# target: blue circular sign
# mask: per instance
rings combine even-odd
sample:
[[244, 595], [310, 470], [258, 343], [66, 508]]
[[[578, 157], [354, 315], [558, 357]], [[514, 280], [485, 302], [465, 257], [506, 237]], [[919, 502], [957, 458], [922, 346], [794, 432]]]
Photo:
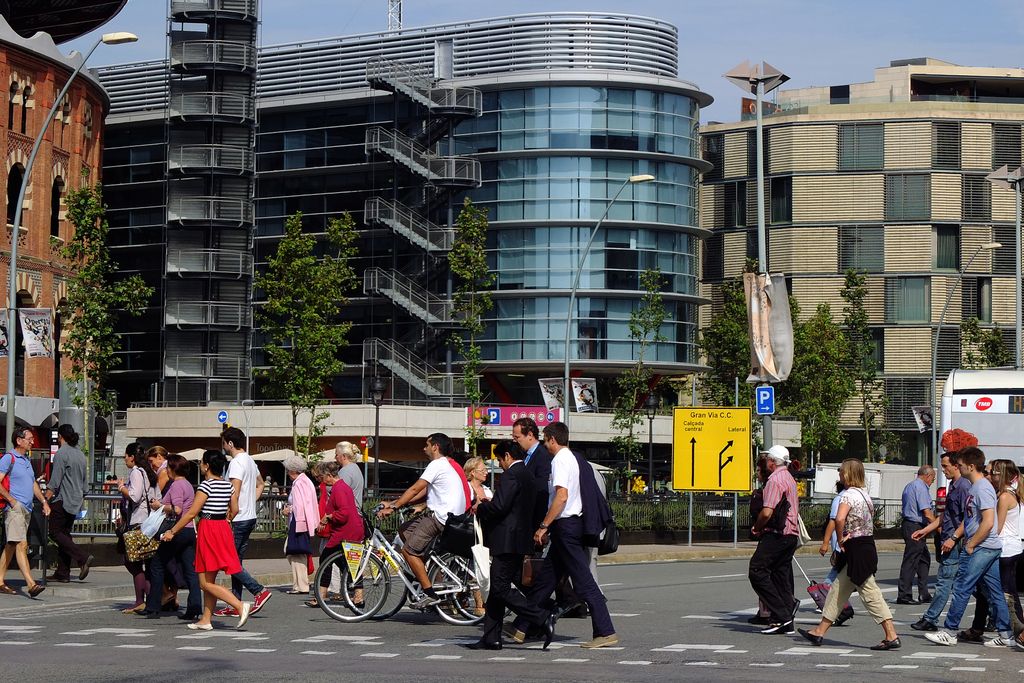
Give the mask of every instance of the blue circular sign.
[[217, 415], [218, 422], [222, 424], [226, 423], [228, 419], [228, 415], [227, 411], [221, 410]]

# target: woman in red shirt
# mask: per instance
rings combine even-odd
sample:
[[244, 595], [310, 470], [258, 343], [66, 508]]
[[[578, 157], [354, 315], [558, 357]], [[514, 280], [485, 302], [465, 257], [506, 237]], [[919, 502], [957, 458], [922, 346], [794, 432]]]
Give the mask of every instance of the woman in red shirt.
[[[320, 556], [321, 563], [342, 548], [343, 542], [362, 543], [364, 539], [364, 528], [359, 509], [356, 505], [353, 492], [349, 486], [338, 478], [339, 465], [335, 462], [324, 462], [319, 464], [317, 472], [322, 483], [329, 487], [331, 491], [324, 507], [318, 530], [327, 539]], [[324, 572], [319, 587], [321, 599], [327, 600], [331, 576], [331, 572]], [[318, 607], [318, 602], [314, 599], [305, 603], [312, 607]], [[360, 591], [356, 590], [354, 597], [356, 603], [360, 602]]]

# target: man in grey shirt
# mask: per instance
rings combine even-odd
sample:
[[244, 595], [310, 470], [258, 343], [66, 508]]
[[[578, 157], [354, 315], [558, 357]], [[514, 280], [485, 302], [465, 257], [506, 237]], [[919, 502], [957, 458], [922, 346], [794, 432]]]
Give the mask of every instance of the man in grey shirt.
[[45, 495], [50, 503], [49, 535], [57, 546], [57, 568], [46, 580], [65, 583], [70, 582], [70, 567], [73, 559], [79, 568], [78, 580], [85, 580], [94, 561], [93, 556], [89, 555], [76, 544], [70, 534], [77, 515], [82, 508], [87, 483], [86, 474], [86, 458], [83, 452], [76, 447], [80, 437], [69, 424], [63, 424], [57, 429], [59, 447], [54, 456], [51, 468], [51, 474]]
[[358, 452], [353, 444], [343, 440], [336, 445], [336, 459], [340, 467], [338, 475], [339, 480], [347, 484], [351, 489], [354, 495], [356, 505], [361, 509], [363, 501], [364, 478], [356, 461]]

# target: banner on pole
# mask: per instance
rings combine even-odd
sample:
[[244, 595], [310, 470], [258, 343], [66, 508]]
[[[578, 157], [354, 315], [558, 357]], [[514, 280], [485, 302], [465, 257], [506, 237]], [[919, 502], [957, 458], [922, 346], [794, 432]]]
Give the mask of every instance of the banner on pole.
[[592, 378], [573, 378], [571, 381], [571, 387], [576, 407], [576, 412], [598, 412], [598, 399], [596, 391], [596, 381]]
[[51, 309], [45, 308], [23, 308], [18, 310], [23, 337], [23, 343], [27, 358], [51, 358], [53, 354], [53, 342]]
[[8, 355], [8, 348], [7, 319], [6, 315], [0, 323], [0, 358], [6, 358]]
[[785, 381], [791, 372], [793, 360], [793, 332], [788, 294], [784, 277], [780, 275], [769, 276], [765, 274], [745, 273], [743, 278], [748, 310], [748, 319], [751, 348], [751, 372], [746, 381], [750, 383]]
[[538, 380], [541, 392], [545, 405], [548, 410], [554, 410], [560, 408], [563, 404], [563, 384], [564, 380], [561, 378], [543, 378]]

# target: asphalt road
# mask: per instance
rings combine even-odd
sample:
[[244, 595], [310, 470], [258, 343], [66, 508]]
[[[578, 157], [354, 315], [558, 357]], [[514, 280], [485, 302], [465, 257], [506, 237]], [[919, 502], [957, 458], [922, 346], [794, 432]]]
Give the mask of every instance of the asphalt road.
[[[881, 639], [881, 631], [852, 599], [858, 614], [848, 625], [831, 630], [823, 648], [814, 648], [797, 636], [763, 636], [745, 622], [757, 605], [746, 579], [746, 559], [604, 566], [599, 573], [621, 641], [619, 648], [581, 650], [577, 643], [590, 638], [590, 620], [562, 619], [551, 651], [541, 652], [539, 643], [506, 646], [502, 652], [475, 652], [458, 646], [478, 638], [478, 629], [447, 625], [434, 615], [404, 610], [387, 622], [343, 624], [281, 592], [241, 631], [233, 630], [233, 619], [215, 620], [221, 628], [211, 633], [192, 633], [175, 617], [150, 620], [118, 613], [127, 602], [69, 603], [54, 599], [30, 602], [23, 597], [0, 596], [0, 660], [13, 681], [179, 681], [183, 680], [320, 681], [668, 681], [693, 680], [766, 681], [819, 681], [832, 675], [859, 681], [902, 679], [915, 681], [1020, 680], [1024, 667], [1024, 652], [963, 644], [953, 649], [935, 646], [907, 627], [924, 609], [891, 605], [903, 642], [902, 650], [874, 653], [867, 648]], [[881, 555], [880, 583], [887, 599], [894, 600], [899, 555]], [[797, 620], [804, 628], [819, 621], [797, 572], [798, 591], [805, 599]], [[820, 578], [828, 571], [824, 559], [803, 561], [812, 578]]]

